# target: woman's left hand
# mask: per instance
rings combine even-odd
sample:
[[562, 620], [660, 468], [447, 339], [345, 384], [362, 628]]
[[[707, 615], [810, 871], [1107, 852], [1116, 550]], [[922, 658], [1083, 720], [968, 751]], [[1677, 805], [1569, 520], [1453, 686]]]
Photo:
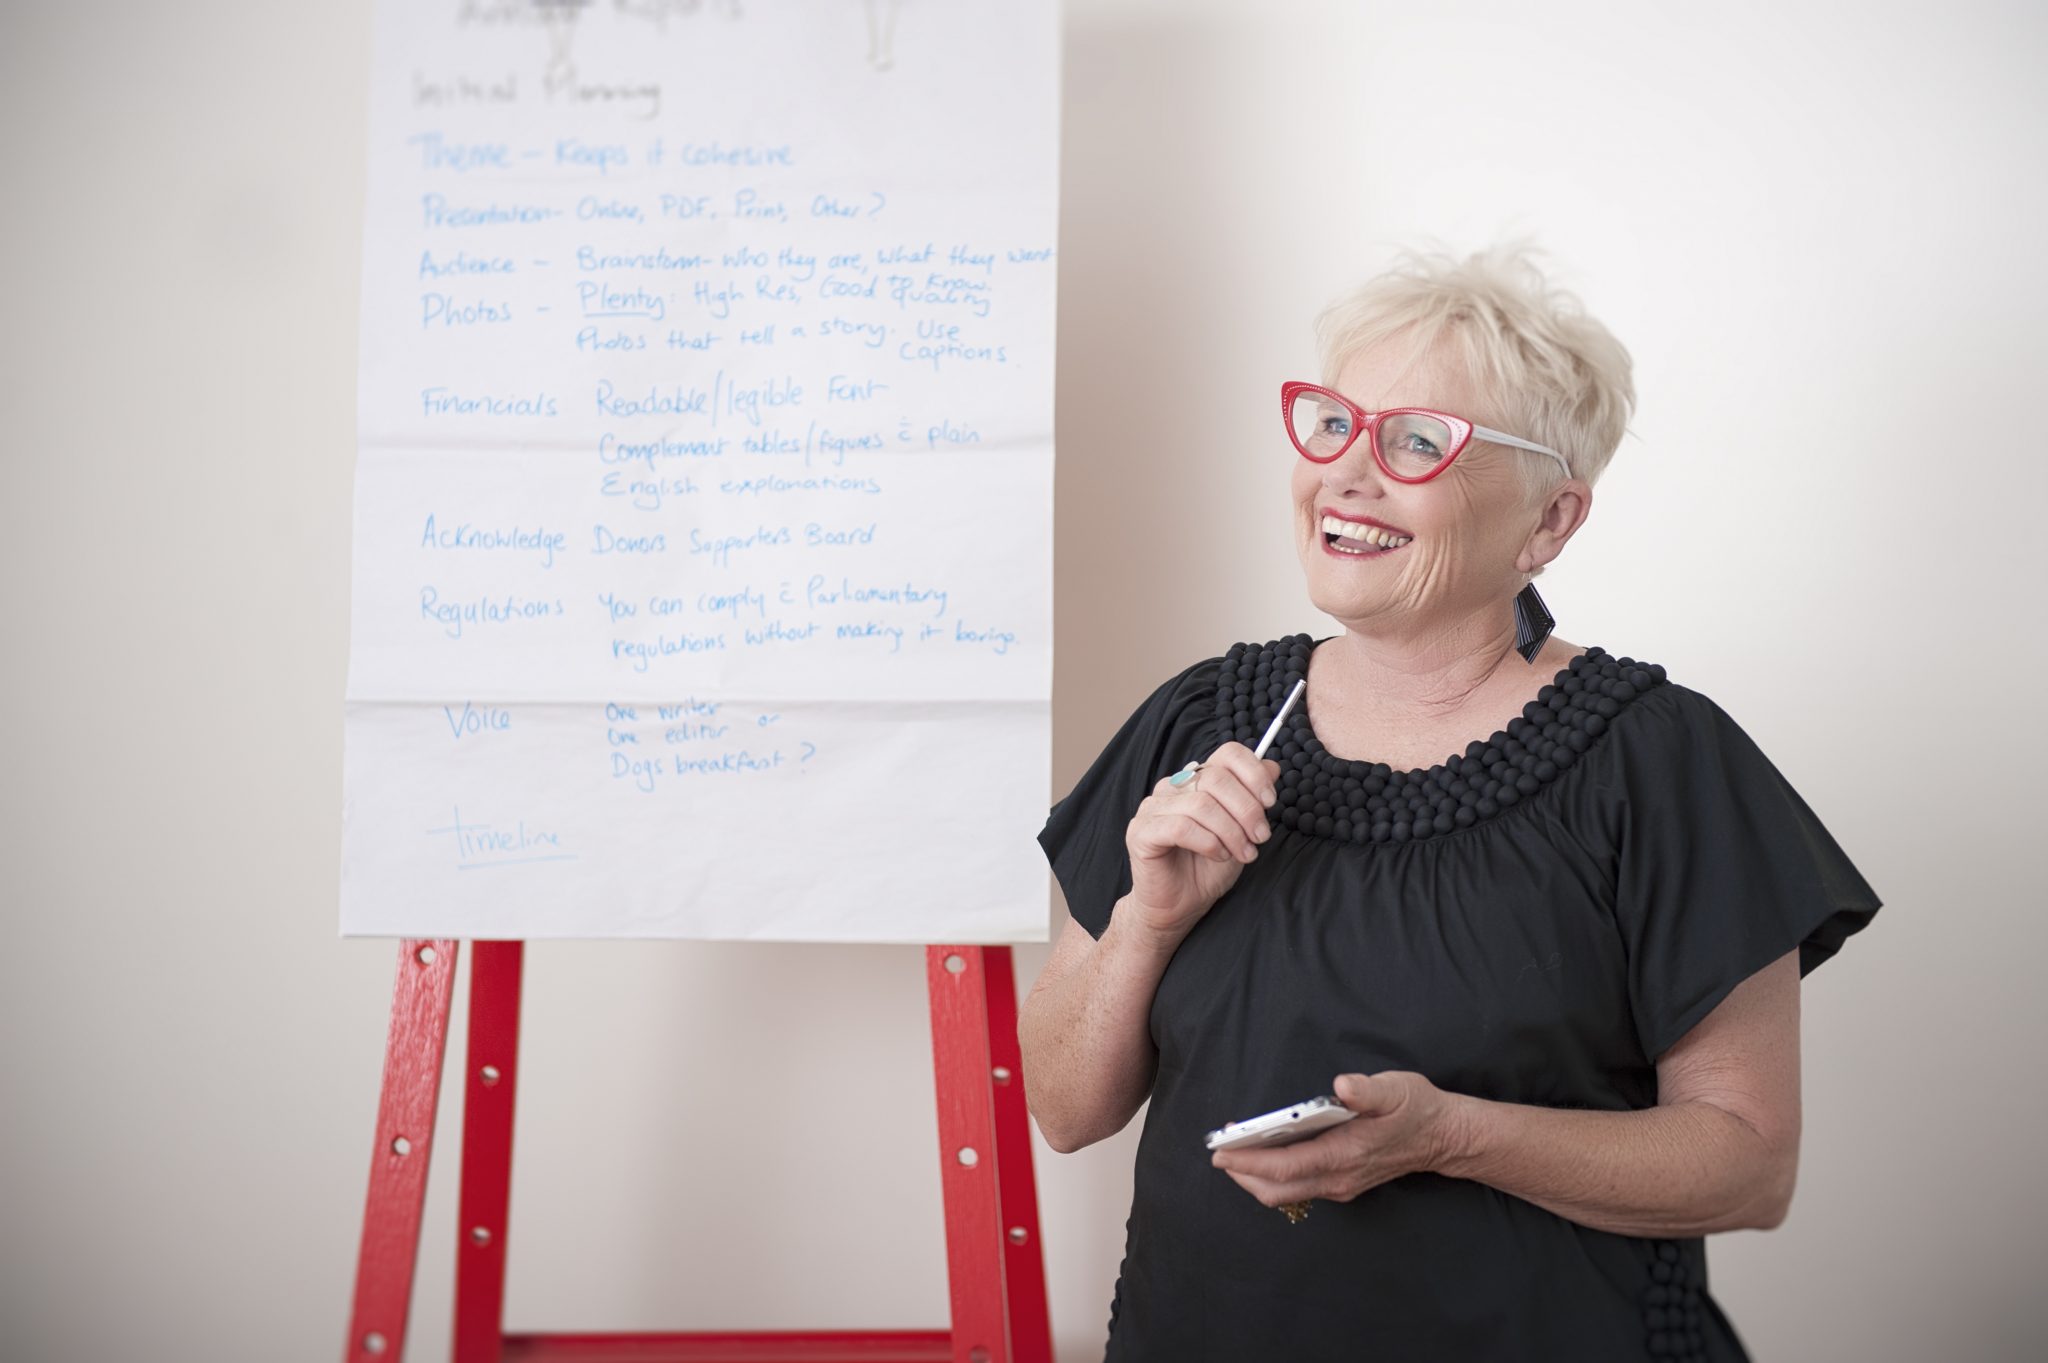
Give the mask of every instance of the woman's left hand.
[[1417, 1072], [1385, 1071], [1371, 1075], [1351, 1074], [1336, 1076], [1332, 1093], [1359, 1116], [1310, 1139], [1277, 1148], [1215, 1151], [1211, 1161], [1267, 1207], [1314, 1199], [1346, 1203], [1374, 1187], [1403, 1175], [1435, 1169], [1447, 1151], [1453, 1099]]

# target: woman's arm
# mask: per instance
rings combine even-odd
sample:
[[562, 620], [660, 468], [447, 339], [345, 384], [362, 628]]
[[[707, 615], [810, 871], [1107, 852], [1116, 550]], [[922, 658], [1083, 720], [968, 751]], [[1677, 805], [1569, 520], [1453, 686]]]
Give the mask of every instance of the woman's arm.
[[1179, 943], [1138, 926], [1136, 915], [1123, 912], [1121, 900], [1099, 941], [1071, 918], [1023, 1005], [1019, 1021], [1027, 1105], [1052, 1149], [1066, 1154], [1121, 1131], [1150, 1092], [1158, 1058], [1150, 1036], [1149, 1013], [1159, 980]]
[[1623, 1113], [1552, 1109], [1459, 1097], [1452, 1099], [1451, 1136], [1438, 1172], [1485, 1182], [1580, 1223], [1623, 1234], [1688, 1236], [1742, 1228], [1772, 1229], [1783, 1221], [1792, 1198], [1800, 1133], [1798, 956], [1795, 950], [1746, 980], [1658, 1060], [1659, 1104], [1654, 1109]]
[[1596, 1229], [1638, 1236], [1688, 1236], [1740, 1228], [1773, 1228], [1786, 1216], [1794, 1186], [1800, 1129], [1798, 956], [1795, 950], [1745, 980], [1658, 1061], [1659, 1106], [1634, 1113], [1545, 1108], [1444, 1093], [1417, 1073], [1339, 1076], [1336, 1094], [1362, 1115], [1310, 1141], [1272, 1151], [1223, 1152], [1213, 1161], [1268, 1206], [1315, 1197], [1344, 1201], [1404, 1173], [1425, 1171], [1477, 1180]]
[[1272, 833], [1264, 812], [1276, 799], [1279, 764], [1232, 740], [1214, 749], [1193, 781], [1162, 776], [1139, 805], [1126, 831], [1132, 889], [1115, 904], [1099, 941], [1071, 918], [1024, 1005], [1019, 1020], [1027, 1104], [1051, 1147], [1064, 1154], [1121, 1131], [1152, 1089], [1158, 1058], [1150, 1036], [1149, 1012], [1160, 980], [1180, 944], [1238, 877]]

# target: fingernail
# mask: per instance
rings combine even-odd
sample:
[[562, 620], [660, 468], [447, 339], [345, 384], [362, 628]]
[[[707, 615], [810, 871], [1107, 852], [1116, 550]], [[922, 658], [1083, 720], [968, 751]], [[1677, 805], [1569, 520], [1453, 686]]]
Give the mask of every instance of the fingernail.
[[1267, 840], [1271, 834], [1271, 830], [1268, 824], [1262, 823], [1255, 832], [1254, 836], [1258, 841], [1263, 842]]
[[1267, 788], [1263, 793], [1263, 803], [1271, 805], [1277, 798], [1277, 790], [1272, 788]]

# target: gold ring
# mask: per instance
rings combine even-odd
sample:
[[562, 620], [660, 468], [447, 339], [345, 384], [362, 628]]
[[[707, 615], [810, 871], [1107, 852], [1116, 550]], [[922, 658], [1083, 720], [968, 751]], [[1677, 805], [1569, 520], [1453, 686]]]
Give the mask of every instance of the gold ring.
[[1291, 1224], [1297, 1224], [1308, 1215], [1311, 1199], [1280, 1204], [1278, 1209], [1287, 1216]]

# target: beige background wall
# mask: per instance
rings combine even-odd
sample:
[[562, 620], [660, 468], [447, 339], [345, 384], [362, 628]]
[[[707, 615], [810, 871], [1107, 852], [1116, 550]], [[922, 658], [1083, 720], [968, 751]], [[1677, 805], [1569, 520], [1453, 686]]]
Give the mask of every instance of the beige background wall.
[[[1655, 659], [1726, 706], [1775, 758], [1888, 900], [1875, 925], [1807, 985], [1805, 1163], [1789, 1224], [1715, 1241], [1713, 1282], [1759, 1359], [2035, 1358], [2044, 1332], [2044, 1141], [2041, 640], [2043, 190], [2042, 10], [2027, 4], [1706, 6], [1073, 2], [1066, 7], [1055, 794], [1159, 678], [1236, 640], [1332, 626], [1306, 606], [1287, 539], [1287, 460], [1269, 411], [1274, 383], [1311, 367], [1307, 323], [1321, 301], [1427, 233], [1461, 247], [1528, 229], [1636, 355], [1642, 405], [1585, 530], [1543, 581], [1565, 637]], [[6, 630], [0, 812], [0, 1355], [10, 1360], [329, 1360], [341, 1350], [395, 947], [334, 935], [368, 7], [239, 3], [11, 8], [0, 44], [1, 228], [0, 547]], [[601, 1329], [936, 1324], [946, 1311], [921, 955], [916, 949], [544, 943], [531, 951], [509, 1285], [512, 1327]], [[1037, 1150], [1061, 1363], [1095, 1359], [1121, 1246], [1136, 1128], [1073, 1157]], [[446, 1353], [455, 1193], [446, 1162], [431, 1191], [410, 1358]], [[801, 1121], [752, 1131], [709, 1119], [714, 1109], [798, 1097]], [[1044, 958], [1021, 948], [1021, 988]]]

